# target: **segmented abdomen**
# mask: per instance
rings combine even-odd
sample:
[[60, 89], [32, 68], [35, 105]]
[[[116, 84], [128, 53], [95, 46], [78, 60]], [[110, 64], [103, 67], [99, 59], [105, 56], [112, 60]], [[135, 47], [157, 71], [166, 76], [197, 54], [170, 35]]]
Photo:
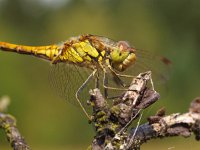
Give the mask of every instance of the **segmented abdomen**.
[[15, 52], [21, 54], [33, 55], [37, 57], [41, 57], [45, 59], [52, 61], [54, 57], [58, 54], [59, 48], [57, 45], [43, 46], [33, 47], [35, 46], [26, 46], [13, 44], [5, 42], [0, 42], [0, 49], [4, 51], [5, 51]]

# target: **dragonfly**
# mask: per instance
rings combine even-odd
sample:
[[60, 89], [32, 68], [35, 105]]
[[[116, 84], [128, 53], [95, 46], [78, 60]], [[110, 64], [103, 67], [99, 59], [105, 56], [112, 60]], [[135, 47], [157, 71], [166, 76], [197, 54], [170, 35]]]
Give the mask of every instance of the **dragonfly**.
[[[0, 42], [0, 50], [9, 52], [13, 52], [27, 55], [31, 55], [50, 61], [53, 66], [58, 66], [58, 64], [62, 64], [62, 66], [68, 66], [68, 65], [72, 68], [76, 67], [83, 68], [90, 70], [90, 74], [88, 76], [83, 82], [81, 86], [76, 90], [75, 95], [77, 101], [86, 116], [90, 119], [89, 115], [82, 103], [80, 99], [80, 93], [86, 86], [91, 79], [95, 79], [95, 87], [99, 89], [99, 75], [102, 74], [102, 84], [104, 89], [105, 97], [108, 97], [108, 89], [113, 90], [126, 90], [126, 85], [121, 78], [130, 78], [135, 77], [130, 73], [124, 73], [128, 68], [132, 68], [130, 72], [136, 70], [130, 66], [135, 66], [142, 55], [146, 55], [145, 51], [140, 51], [133, 47], [131, 47], [129, 43], [125, 41], [115, 41], [106, 37], [88, 34], [84, 34], [76, 37], [73, 37], [59, 44], [55, 44], [46, 46], [29, 46], [13, 44], [6, 42]], [[55, 85], [58, 78], [61, 85], [67, 79], [61, 78], [58, 75], [60, 70], [64, 68], [54, 67], [58, 69], [54, 71], [55, 75]], [[120, 87], [109, 86], [109, 76], [112, 76], [112, 78], [117, 85], [120, 85]], [[163, 57], [161, 60], [163, 64], [169, 64], [170, 62], [168, 59]], [[149, 69], [147, 65], [141, 63], [137, 63], [139, 64], [138, 68], [142, 68]], [[64, 76], [70, 72], [70, 68], [67, 72], [62, 71]], [[82, 72], [79, 72], [81, 77]], [[62, 85], [65, 86], [71, 86], [69, 85]], [[148, 54], [147, 57], [151, 57]], [[72, 80], [68, 82], [73, 82]], [[74, 70], [73, 69], [72, 74]]]

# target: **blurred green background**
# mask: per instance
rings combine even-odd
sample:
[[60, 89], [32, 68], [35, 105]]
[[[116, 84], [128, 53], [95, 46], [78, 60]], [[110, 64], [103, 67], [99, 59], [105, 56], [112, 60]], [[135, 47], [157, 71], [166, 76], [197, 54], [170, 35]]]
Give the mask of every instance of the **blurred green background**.
[[[170, 80], [165, 84], [166, 92], [162, 92], [161, 98], [159, 102], [144, 115], [147, 116], [155, 112], [160, 107], [165, 106], [167, 113], [180, 112], [186, 112], [190, 102], [194, 98], [200, 95], [200, 57], [200, 1], [196, 0], [143, 0], [139, 1], [133, 0], [33, 0], [0, 0], [0, 41], [29, 45], [45, 45], [62, 42], [70, 37], [86, 33], [101, 35], [118, 40], [126, 40], [136, 47], [149, 50], [150, 52], [162, 54], [169, 58], [172, 62], [170, 74]], [[0, 51], [0, 96], [7, 95], [11, 97], [11, 104], [8, 111], [17, 118], [17, 124], [19, 129], [32, 149], [39, 150], [86, 149], [91, 142], [94, 134], [94, 129], [88, 124], [86, 119], [81, 110], [75, 107], [58, 97], [49, 86], [48, 75], [49, 63], [33, 57], [4, 52]], [[200, 148], [200, 143], [196, 142], [193, 137], [186, 139], [180, 137], [158, 140], [153, 140], [143, 145], [142, 149], [146, 150], [175, 149], [175, 150], [190, 149], [196, 150]], [[1, 132], [0, 139], [0, 149], [10, 150], [10, 149], [3, 132]], [[143, 122], [146, 121], [144, 116]]]

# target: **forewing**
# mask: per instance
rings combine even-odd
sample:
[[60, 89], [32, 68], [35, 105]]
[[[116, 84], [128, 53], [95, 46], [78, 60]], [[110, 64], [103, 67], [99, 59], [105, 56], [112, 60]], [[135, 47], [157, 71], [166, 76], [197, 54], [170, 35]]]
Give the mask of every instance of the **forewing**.
[[139, 73], [147, 71], [151, 71], [152, 73], [152, 77], [154, 85], [159, 86], [157, 87], [162, 86], [167, 82], [170, 76], [170, 71], [171, 61], [165, 57], [159, 55], [154, 53], [149, 52], [151, 51], [141, 50], [136, 50], [136, 62], [131, 67], [127, 69], [126, 74], [138, 75]]
[[[75, 95], [77, 91], [79, 88], [88, 77], [90, 75], [91, 71], [86, 68], [79, 67], [73, 64], [59, 63], [55, 64], [52, 64], [49, 75], [49, 78], [51, 86], [55, 92], [56, 93], [63, 99], [67, 100], [67, 101], [76, 106], [79, 106], [75, 97]], [[83, 89], [80, 93], [80, 98], [81, 102], [84, 107], [87, 107], [86, 103], [89, 98], [89, 93], [88, 93], [90, 88], [94, 88], [93, 84], [90, 81]]]

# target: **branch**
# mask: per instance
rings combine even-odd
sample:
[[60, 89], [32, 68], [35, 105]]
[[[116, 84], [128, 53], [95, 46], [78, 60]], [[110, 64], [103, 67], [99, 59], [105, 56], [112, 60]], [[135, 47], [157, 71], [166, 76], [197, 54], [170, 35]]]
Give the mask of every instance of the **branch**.
[[[196, 135], [196, 139], [199, 140], [200, 138], [200, 99], [196, 99], [191, 105], [189, 112], [184, 114], [173, 114], [165, 117], [165, 113], [164, 109], [159, 110], [156, 115], [148, 118], [148, 123], [139, 126], [139, 122], [137, 126], [129, 131], [127, 130], [130, 125], [140, 116], [139, 120], [141, 119], [142, 110], [147, 108], [158, 100], [160, 96], [153, 88], [153, 84], [151, 78], [151, 72], [144, 72], [146, 73], [141, 73], [135, 78], [133, 80], [129, 88], [122, 96], [117, 99], [114, 99], [111, 105], [109, 105], [102, 95], [99, 89], [95, 89], [90, 91], [91, 98], [90, 103], [93, 109], [93, 123], [95, 127], [96, 131], [96, 135], [91, 145], [88, 149], [99, 150], [105, 149], [106, 150], [113, 150], [117, 149], [122, 150], [140, 149], [141, 144], [153, 138], [157, 138], [171, 136], [176, 136], [181, 135], [185, 137], [190, 136], [192, 132]], [[147, 86], [149, 82], [152, 84], [152, 89]]]
[[132, 137], [135, 132], [136, 132], [134, 139], [133, 145], [140, 145], [148, 140], [150, 140], [154, 138], [160, 138], [172, 136], [177, 136], [190, 137], [193, 132], [195, 136], [197, 141], [199, 141], [200, 139], [200, 98], [195, 98], [191, 103], [191, 105], [189, 109], [189, 112], [181, 114], [177, 113], [166, 116], [164, 116], [163, 110], [161, 110], [154, 116], [149, 117], [148, 120], [149, 122], [138, 127], [137, 130], [134, 128], [130, 131], [129, 136], [129, 138]]
[[2, 112], [6, 110], [9, 103], [9, 99], [7, 97], [3, 97], [2, 99], [1, 97], [0, 104], [1, 111], [0, 114], [0, 128], [1, 128], [5, 131], [6, 135], [7, 138], [9, 142], [13, 148], [15, 150], [30, 150], [29, 146], [26, 143], [24, 139], [21, 135], [19, 131], [16, 126], [16, 121], [14, 117], [8, 114], [5, 114]]

